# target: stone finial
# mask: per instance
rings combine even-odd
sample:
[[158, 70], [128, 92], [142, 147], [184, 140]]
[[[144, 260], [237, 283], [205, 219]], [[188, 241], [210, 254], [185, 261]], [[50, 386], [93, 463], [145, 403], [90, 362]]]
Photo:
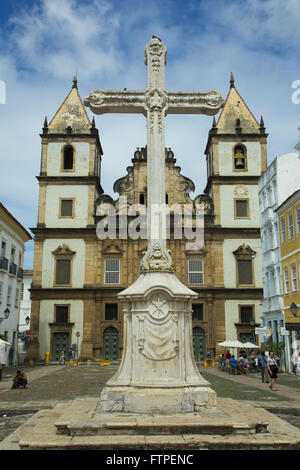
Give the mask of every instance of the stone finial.
[[261, 115], [260, 124], [260, 133], [263, 134], [265, 133], [264, 121], [262, 116]]
[[95, 125], [95, 119], [93, 115], [92, 122], [92, 128], [93, 128], [97, 127]]
[[73, 79], [73, 84], [72, 88], [76, 88], [77, 90], [78, 79], [77, 81], [77, 76], [74, 76]]
[[214, 115], [213, 119], [212, 128], [216, 128], [216, 120]]
[[48, 125], [47, 116], [46, 116], [44, 121], [43, 130], [43, 134], [47, 134], [48, 132]]
[[234, 84], [235, 80], [232, 72], [231, 71], [230, 78], [230, 88], [234, 88], [235, 86]]

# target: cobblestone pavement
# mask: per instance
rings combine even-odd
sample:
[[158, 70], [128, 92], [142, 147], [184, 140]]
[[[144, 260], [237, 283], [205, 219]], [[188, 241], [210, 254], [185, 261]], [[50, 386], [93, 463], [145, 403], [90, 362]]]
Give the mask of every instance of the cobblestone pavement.
[[[78, 397], [98, 397], [106, 381], [116, 372], [118, 365], [102, 367], [97, 364], [85, 365], [76, 366], [44, 365], [25, 366], [21, 368], [28, 376], [28, 389], [11, 390], [12, 381], [17, 368], [3, 370], [3, 378], [0, 382], [0, 442], [25, 422], [38, 410], [52, 407], [59, 402], [65, 401], [66, 403]], [[294, 375], [280, 374], [277, 384], [279, 392], [272, 392], [268, 389], [268, 385], [260, 383], [260, 374], [252, 374], [248, 377], [242, 376], [234, 376], [227, 374], [216, 367], [201, 368], [201, 373], [210, 383], [212, 387], [216, 392], [218, 397], [222, 397], [248, 401], [256, 406], [265, 408], [298, 427], [300, 427], [300, 385]]]

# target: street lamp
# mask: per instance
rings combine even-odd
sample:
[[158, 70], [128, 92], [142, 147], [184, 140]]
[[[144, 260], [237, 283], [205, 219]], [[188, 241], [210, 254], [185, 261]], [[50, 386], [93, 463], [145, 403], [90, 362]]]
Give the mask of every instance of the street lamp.
[[0, 317], [0, 323], [4, 320], [8, 319], [9, 315], [10, 315], [10, 311], [9, 308], [6, 308], [4, 312], [4, 317]]
[[27, 315], [25, 319], [25, 320], [27, 326], [30, 322], [30, 317]]
[[298, 313], [298, 309], [297, 305], [293, 302], [290, 306], [290, 309], [293, 316], [295, 317], [299, 316], [296, 314]]

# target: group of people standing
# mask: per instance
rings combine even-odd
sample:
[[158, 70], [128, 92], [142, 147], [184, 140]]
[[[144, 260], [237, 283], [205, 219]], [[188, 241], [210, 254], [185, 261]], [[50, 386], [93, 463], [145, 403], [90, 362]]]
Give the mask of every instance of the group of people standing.
[[[220, 367], [226, 371], [233, 374], [246, 374], [249, 369], [252, 372], [260, 371], [262, 383], [272, 383], [269, 387], [272, 391], [278, 391], [275, 387], [275, 383], [278, 376], [279, 367], [278, 366], [279, 357], [275, 356], [274, 351], [270, 351], [267, 355], [263, 349], [260, 354], [255, 358], [255, 354], [253, 350], [248, 358], [245, 352], [240, 352], [238, 359], [228, 351], [221, 356]], [[299, 356], [299, 381], [300, 379], [300, 354]]]

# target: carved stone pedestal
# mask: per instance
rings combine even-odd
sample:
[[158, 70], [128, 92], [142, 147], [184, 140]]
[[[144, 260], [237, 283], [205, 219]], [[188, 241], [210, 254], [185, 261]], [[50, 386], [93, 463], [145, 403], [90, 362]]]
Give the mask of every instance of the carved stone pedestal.
[[148, 271], [141, 274], [135, 283], [118, 295], [124, 305], [124, 353], [118, 372], [108, 381], [101, 394], [100, 410], [134, 413], [184, 413], [197, 411], [202, 407], [216, 407], [216, 394], [210, 387], [209, 383], [200, 375], [194, 359], [192, 343], [192, 336], [191, 301], [198, 296], [180, 282], [173, 272], [167, 271]]

